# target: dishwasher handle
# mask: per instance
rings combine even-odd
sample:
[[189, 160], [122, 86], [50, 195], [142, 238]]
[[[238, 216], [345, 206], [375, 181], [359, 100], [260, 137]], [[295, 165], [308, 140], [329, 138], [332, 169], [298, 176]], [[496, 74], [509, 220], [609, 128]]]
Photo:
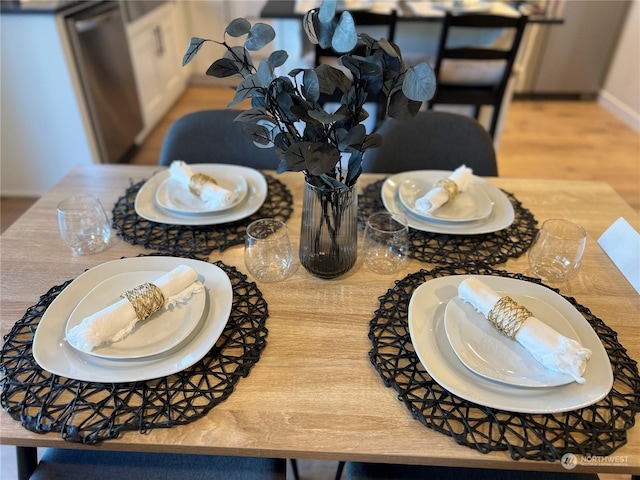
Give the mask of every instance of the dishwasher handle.
[[74, 26], [75, 30], [79, 33], [84, 33], [97, 28], [101, 25], [108, 22], [112, 20], [115, 14], [119, 14], [117, 7], [99, 14], [93, 17], [81, 20], [74, 22]]

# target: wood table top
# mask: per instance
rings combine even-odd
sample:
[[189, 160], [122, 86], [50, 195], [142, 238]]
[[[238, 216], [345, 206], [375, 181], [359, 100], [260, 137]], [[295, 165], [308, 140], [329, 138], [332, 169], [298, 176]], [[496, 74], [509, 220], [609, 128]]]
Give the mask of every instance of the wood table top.
[[[349, 273], [335, 280], [319, 280], [301, 268], [284, 283], [258, 283], [269, 308], [267, 347], [247, 378], [241, 379], [232, 395], [202, 418], [188, 425], [152, 430], [144, 435], [133, 431], [101, 445], [102, 449], [303, 458], [518, 469], [563, 470], [558, 462], [512, 461], [506, 451], [483, 454], [455, 443], [451, 438], [423, 426], [410, 415], [391, 388], [385, 388], [369, 359], [368, 325], [378, 304], [378, 298], [408, 273], [432, 266], [411, 259], [396, 275], [376, 275], [366, 269], [360, 259]], [[1, 236], [1, 319], [3, 336], [50, 287], [60, 284], [103, 262], [153, 252], [120, 240], [109, 249], [96, 255], [74, 256], [62, 243], [57, 225], [56, 204], [73, 193], [91, 193], [99, 197], [107, 211], [132, 183], [148, 178], [163, 167], [116, 165], [79, 166], [43, 197]], [[573, 297], [618, 333], [618, 338], [632, 359], [640, 359], [640, 297], [596, 242], [600, 235], [621, 215], [635, 228], [640, 230], [640, 217], [604, 182], [488, 178], [491, 183], [511, 193], [541, 222], [549, 218], [566, 218], [582, 225], [589, 234], [583, 263], [577, 275], [559, 287], [562, 294]], [[24, 446], [84, 448], [61, 439], [58, 433], [40, 435], [27, 431], [4, 411], [0, 414], [1, 443]], [[640, 472], [640, 429], [637, 425], [628, 431], [627, 443], [614, 453], [627, 459], [616, 463], [580, 466], [578, 471]], [[271, 174], [286, 185], [293, 194], [293, 214], [287, 223], [294, 248], [298, 247], [304, 177], [299, 173]], [[210, 261], [220, 260], [245, 272], [242, 246], [235, 246], [221, 253], [212, 252]], [[498, 266], [511, 272], [529, 273], [526, 255]], [[358, 185], [366, 186], [384, 175], [362, 174]]]

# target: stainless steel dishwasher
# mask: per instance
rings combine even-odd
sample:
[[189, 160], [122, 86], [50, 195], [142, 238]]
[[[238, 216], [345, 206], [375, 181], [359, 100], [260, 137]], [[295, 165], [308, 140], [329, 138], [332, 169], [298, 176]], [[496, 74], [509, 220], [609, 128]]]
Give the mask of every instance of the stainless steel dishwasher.
[[135, 150], [135, 139], [143, 127], [143, 122], [128, 43], [119, 2], [102, 2], [66, 18], [66, 24], [84, 94], [102, 163], [113, 163], [125, 161]]

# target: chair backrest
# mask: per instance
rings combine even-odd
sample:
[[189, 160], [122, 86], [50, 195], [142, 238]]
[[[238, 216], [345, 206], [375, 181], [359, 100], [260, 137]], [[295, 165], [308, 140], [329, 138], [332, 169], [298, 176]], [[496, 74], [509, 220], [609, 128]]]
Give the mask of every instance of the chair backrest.
[[392, 119], [386, 119], [378, 132], [384, 138], [380, 148], [366, 150], [363, 162], [363, 171], [371, 173], [397, 173], [405, 171], [426, 169], [433, 170], [452, 170], [463, 164], [472, 169], [475, 174], [481, 176], [497, 176], [497, 161], [491, 137], [477, 121], [467, 116], [454, 113], [429, 110], [418, 113], [414, 119], [407, 121], [399, 121]]
[[220, 163], [240, 165], [261, 169], [276, 169], [280, 162], [273, 148], [259, 148], [242, 133], [242, 122], [234, 122], [235, 117], [241, 112], [237, 110], [203, 110], [187, 114], [176, 120], [169, 128], [162, 144], [159, 159], [159, 165], [169, 166], [173, 160], [182, 160], [188, 163]]
[[[486, 14], [453, 14], [448, 11], [444, 18], [439, 43], [436, 63], [434, 69], [437, 81], [437, 92], [429, 104], [430, 108], [436, 104], [469, 105], [474, 106], [474, 117], [478, 119], [480, 107], [484, 105], [492, 106], [493, 110], [488, 130], [492, 137], [495, 135], [500, 109], [528, 18], [527, 16], [502, 16]], [[503, 29], [511, 32], [511, 40], [505, 48], [486, 46], [452, 44], [452, 37], [463, 29], [477, 31], [493, 31]], [[456, 74], [456, 64], [460, 66]]]

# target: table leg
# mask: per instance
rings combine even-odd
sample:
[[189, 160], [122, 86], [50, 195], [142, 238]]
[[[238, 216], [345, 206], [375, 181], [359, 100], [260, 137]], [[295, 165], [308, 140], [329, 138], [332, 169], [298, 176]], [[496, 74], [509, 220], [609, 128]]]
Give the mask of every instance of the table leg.
[[18, 480], [28, 480], [32, 473], [34, 472], [37, 465], [37, 447], [24, 447], [16, 446], [16, 452], [17, 466]]

